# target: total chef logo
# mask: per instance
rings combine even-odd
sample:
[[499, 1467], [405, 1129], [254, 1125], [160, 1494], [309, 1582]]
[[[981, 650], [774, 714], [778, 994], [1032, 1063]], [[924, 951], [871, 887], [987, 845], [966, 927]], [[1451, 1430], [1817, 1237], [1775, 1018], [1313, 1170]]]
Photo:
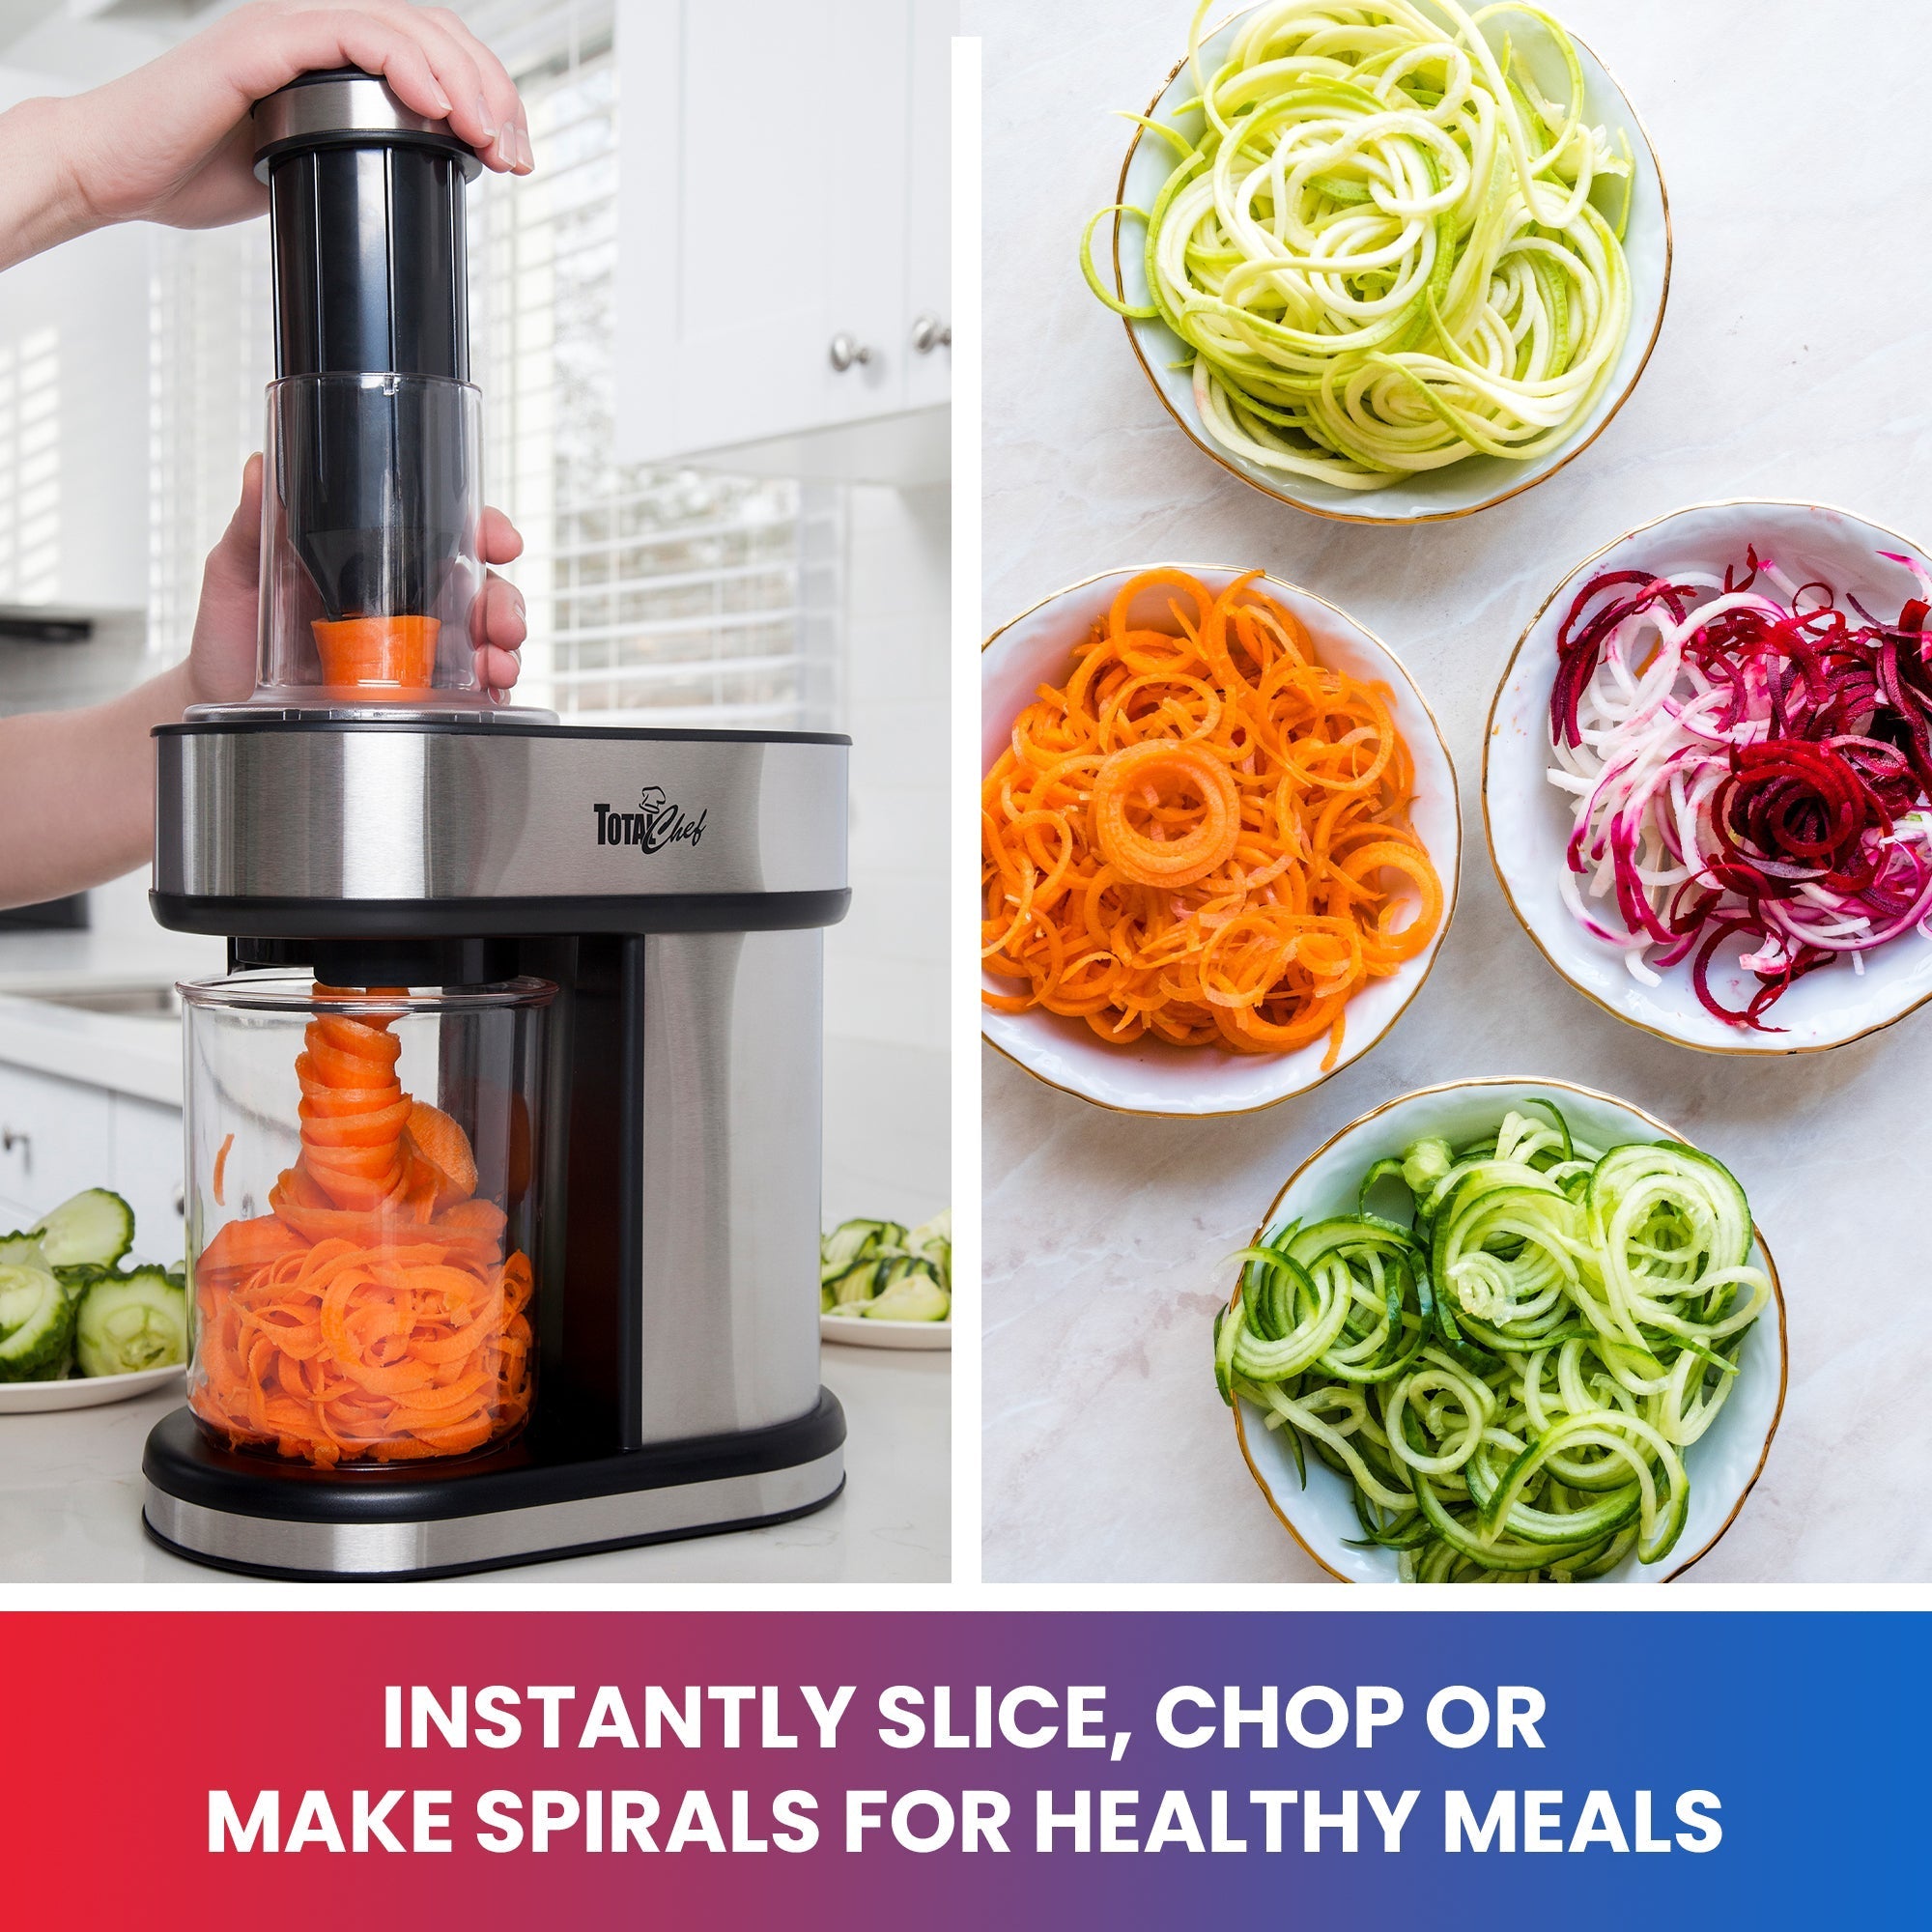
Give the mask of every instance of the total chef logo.
[[681, 843], [696, 848], [704, 833], [707, 813], [703, 809], [693, 815], [668, 797], [662, 785], [644, 785], [636, 810], [615, 810], [607, 803], [595, 803], [598, 845], [631, 845], [647, 855]]

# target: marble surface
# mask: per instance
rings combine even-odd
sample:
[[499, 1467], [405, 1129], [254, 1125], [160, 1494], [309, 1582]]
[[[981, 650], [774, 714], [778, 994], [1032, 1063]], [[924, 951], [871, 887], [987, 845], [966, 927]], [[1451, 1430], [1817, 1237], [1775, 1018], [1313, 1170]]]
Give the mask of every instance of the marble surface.
[[[943, 1582], [950, 1571], [949, 1357], [826, 1347], [820, 1376], [846, 1407], [846, 1491], [822, 1512], [773, 1527], [617, 1551], [453, 1579], [453, 1584], [486, 1590], [503, 1581], [551, 1584]], [[174, 1390], [106, 1406], [57, 1414], [0, 1416], [0, 1583], [220, 1583], [249, 1581], [190, 1563], [154, 1545], [141, 1529], [140, 1456], [147, 1432], [182, 1399]]]
[[[1738, 1169], [1780, 1267], [1789, 1307], [1790, 1386], [1782, 1425], [1759, 1485], [1697, 1580], [1850, 1582], [1932, 1579], [1932, 1307], [1922, 1212], [1932, 1140], [1924, 1125], [1932, 1013], [1827, 1055], [1767, 1061], [1710, 1058], [1650, 1038], [1591, 1007], [1546, 967], [1502, 902], [1479, 832], [1479, 741], [1489, 699], [1515, 639], [1549, 588], [1599, 544], [1677, 505], [1719, 497], [1782, 496], [1835, 502], [1924, 541], [1932, 534], [1932, 412], [1923, 379], [1932, 334], [1932, 265], [1909, 213], [1932, 202], [1932, 149], [1915, 116], [1886, 107], [1866, 64], [1820, 59], [1821, 14], [1793, 0], [1566, 0], [1562, 13], [1617, 76], [1651, 130], [1671, 196], [1677, 253], [1669, 308], [1649, 372], [1615, 422], [1578, 461], [1524, 496], [1459, 524], [1388, 531], [1326, 523], [1273, 503], [1216, 467], [1175, 430], [1074, 266], [1084, 217], [1112, 197], [1128, 129], [1106, 110], [1145, 106], [1185, 43], [1185, 0], [973, 0], [966, 29], [985, 36], [985, 628], [1089, 572], [1169, 557], [1264, 566], [1336, 601], [1401, 653], [1440, 716], [1459, 768], [1469, 836], [1458, 919], [1431, 981], [1391, 1038], [1315, 1094], [1245, 1119], [1179, 1124], [1111, 1116], [1045, 1089], [995, 1054], [984, 1055], [984, 1567], [988, 1580], [1320, 1580], [1274, 1521], [1243, 1468], [1209, 1373], [1209, 1318], [1230, 1278], [1219, 1259], [1245, 1241], [1279, 1184], [1322, 1137], [1407, 1088], [1477, 1073], [1538, 1073], [1600, 1087], [1658, 1114]], [[1932, 61], [1932, 8], [1876, 0], [1858, 12], [1859, 43], [1902, 75]]]

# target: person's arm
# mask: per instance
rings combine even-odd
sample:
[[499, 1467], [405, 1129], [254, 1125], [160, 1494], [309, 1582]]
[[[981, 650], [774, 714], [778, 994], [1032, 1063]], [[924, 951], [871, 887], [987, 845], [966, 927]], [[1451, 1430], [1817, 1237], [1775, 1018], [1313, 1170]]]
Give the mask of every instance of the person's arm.
[[494, 170], [528, 173], [533, 163], [526, 121], [514, 85], [500, 64], [453, 13], [387, 0], [345, 0], [339, 5], [306, 5], [298, 0], [262, 0], [239, 9], [162, 57], [106, 85], [71, 97], [28, 100], [0, 116], [0, 270], [98, 226], [140, 218], [185, 227], [214, 226], [246, 218], [267, 208], [267, 188], [253, 178], [249, 113], [252, 103], [305, 71], [351, 66], [384, 75], [406, 106], [447, 123]]
[[[114, 878], [147, 862], [152, 853], [155, 774], [154, 726], [179, 721], [190, 704], [241, 702], [255, 685], [262, 464], [250, 458], [238, 509], [207, 563], [188, 660], [111, 701], [72, 711], [0, 718], [0, 908], [58, 897]], [[497, 699], [516, 682], [526, 627], [523, 598], [508, 582], [490, 572], [470, 616], [480, 680]], [[485, 510], [478, 546], [485, 563], [512, 562], [522, 550], [522, 539], [500, 511]]]
[[61, 897], [129, 871], [147, 858], [152, 842], [155, 754], [149, 732], [156, 724], [178, 721], [190, 698], [188, 667], [184, 664], [112, 701], [83, 710], [0, 719], [0, 908]]
[[[406, 106], [447, 123], [495, 171], [527, 173], [533, 164], [526, 116], [507, 71], [453, 13], [384, 0], [343, 0], [339, 5], [256, 0], [136, 71], [80, 96], [26, 101], [0, 115], [0, 270], [107, 223], [142, 218], [184, 227], [216, 226], [260, 213], [268, 191], [252, 175], [251, 104], [303, 72], [351, 65], [384, 76]], [[190, 659], [122, 697], [85, 710], [0, 720], [0, 907], [62, 895], [128, 871], [147, 858], [152, 842], [155, 724], [178, 721], [189, 704], [245, 699], [253, 686], [260, 507], [260, 460], [250, 463], [241, 506], [208, 566]], [[522, 600], [507, 582], [491, 576], [473, 615], [480, 679], [497, 696], [515, 683], [524, 630]], [[501, 513], [487, 511], [479, 544], [486, 564], [514, 559], [522, 542]]]

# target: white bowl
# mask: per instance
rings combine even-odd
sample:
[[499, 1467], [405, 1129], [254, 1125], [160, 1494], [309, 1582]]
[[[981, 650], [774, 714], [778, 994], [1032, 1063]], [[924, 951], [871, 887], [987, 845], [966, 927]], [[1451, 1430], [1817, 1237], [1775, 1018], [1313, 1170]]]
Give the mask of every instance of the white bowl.
[[[1522, 462], [1480, 455], [1369, 492], [1356, 492], [1265, 469], [1224, 448], [1205, 431], [1193, 397], [1190, 352], [1159, 320], [1126, 320], [1128, 338], [1148, 381], [1190, 440], [1225, 468], [1272, 497], [1318, 515], [1353, 523], [1404, 525], [1452, 520], [1505, 501], [1561, 469], [1596, 440], [1634, 388], [1661, 330], [1668, 292], [1672, 244], [1667, 194], [1647, 131], [1621, 89], [1587, 45], [1571, 34], [1584, 76], [1588, 121], [1630, 133], [1634, 172], [1624, 249], [1632, 287], [1632, 320], [1610, 379], [1571, 438], [1545, 455]], [[1150, 209], [1172, 171], [1174, 149], [1137, 127], [1123, 165], [1116, 202]], [[1149, 299], [1143, 255], [1144, 224], [1129, 217], [1115, 217], [1112, 260], [1117, 291], [1132, 306]], [[1551, 99], [1565, 98], [1568, 80], [1545, 36], [1518, 24], [1512, 47]], [[1148, 108], [1148, 118], [1181, 127], [1189, 139], [1199, 130], [1199, 117], [1176, 112], [1196, 91], [1184, 56]], [[1202, 43], [1203, 66], [1209, 72], [1226, 58], [1242, 13]], [[1612, 179], [1598, 185], [1592, 200], [1610, 219], [1621, 206], [1623, 183]], [[1500, 45], [1505, 21], [1493, 30], [1492, 44]]]
[[[1305, 625], [1322, 664], [1387, 688], [1394, 721], [1409, 749], [1417, 774], [1409, 818], [1438, 873], [1444, 900], [1441, 922], [1427, 947], [1387, 978], [1371, 981], [1349, 1003], [1343, 1047], [1333, 1068], [1321, 1069], [1325, 1039], [1284, 1055], [1246, 1055], [1210, 1047], [1183, 1048], [1151, 1037], [1127, 1046], [1108, 1045], [1082, 1021], [1034, 1009], [1017, 1013], [982, 1012], [982, 1035], [991, 1044], [1047, 1084], [1115, 1111], [1169, 1117], [1202, 1117], [1253, 1111], [1307, 1091], [1367, 1053], [1393, 1027], [1428, 977], [1454, 916], [1462, 823], [1453, 766], [1435, 720], [1401, 662], [1378, 639], [1315, 594], [1265, 575], [1257, 581]], [[1076, 647], [1107, 612], [1121, 585], [1142, 572], [1117, 569], [1056, 592], [991, 636], [982, 654], [982, 772], [990, 768], [1009, 742], [1013, 721], [1042, 686], [1064, 683]], [[1181, 563], [1183, 568], [1217, 592], [1244, 573], [1229, 568]], [[990, 989], [1010, 991], [1012, 982], [987, 980]], [[1150, 601], [1149, 622], [1166, 615]]]
[[[1802, 582], [1818, 578], [1882, 615], [1917, 592], [1909, 571], [1878, 554], [1889, 550], [1929, 561], [1916, 545], [1889, 530], [1831, 507], [1785, 501], [1745, 500], [1684, 508], [1618, 538], [1572, 571], [1546, 601], [1517, 645], [1492, 702], [1485, 739], [1483, 804], [1490, 853], [1508, 900], [1532, 940], [1559, 974], [1593, 1002], [1646, 1032], [1708, 1052], [1787, 1055], [1838, 1046], [1891, 1023], [1932, 997], [1932, 942], [1908, 934], [1867, 954], [1861, 975], [1843, 959], [1795, 981], [1765, 1016], [1780, 1033], [1761, 1034], [1728, 1025], [1710, 1014], [1696, 998], [1688, 961], [1663, 971], [1662, 985], [1647, 988], [1631, 977], [1618, 951], [1588, 935], [1563, 904], [1558, 888], [1573, 822], [1573, 799], [1549, 783], [1548, 701], [1556, 666], [1555, 636], [1578, 587], [1601, 571], [1637, 567], [1663, 573], [1741, 561], [1748, 543]], [[1721, 955], [1709, 975], [1713, 993], [1734, 1009], [1759, 986], [1757, 980]]]
[[[1540, 1097], [1559, 1106], [1577, 1137], [1604, 1149], [1628, 1142], [1684, 1138], [1626, 1101], [1563, 1082], [1527, 1078], [1488, 1078], [1419, 1090], [1385, 1104], [1343, 1129], [1302, 1163], [1276, 1197], [1256, 1238], [1293, 1219], [1316, 1220], [1355, 1211], [1360, 1176], [1375, 1159], [1397, 1154], [1419, 1137], [1438, 1134], [1454, 1142], [1476, 1138], [1496, 1125], [1507, 1109]], [[1599, 1582], [1652, 1585], [1679, 1577], [1711, 1548], [1730, 1525], [1761, 1471], [1781, 1413], [1787, 1370], [1783, 1301], [1774, 1262], [1760, 1235], [1750, 1260], [1772, 1276], [1773, 1302], [1747, 1333], [1740, 1354], [1737, 1383], [1707, 1434], [1684, 1452], [1691, 1497], [1679, 1542], [1662, 1561], [1645, 1567], [1631, 1553]], [[1283, 1526], [1321, 1567], [1344, 1582], [1394, 1582], [1399, 1563], [1393, 1551], [1350, 1547], [1361, 1534], [1347, 1479], [1312, 1454], [1306, 1455], [1307, 1487], [1301, 1488], [1283, 1429], [1266, 1429], [1260, 1408], [1236, 1399], [1234, 1422], [1242, 1456]]]

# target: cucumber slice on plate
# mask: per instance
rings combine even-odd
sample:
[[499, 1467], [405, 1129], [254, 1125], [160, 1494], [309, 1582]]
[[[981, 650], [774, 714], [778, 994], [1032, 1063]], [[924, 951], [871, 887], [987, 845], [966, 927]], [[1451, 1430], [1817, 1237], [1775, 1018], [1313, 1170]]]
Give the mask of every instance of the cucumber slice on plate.
[[952, 1218], [950, 1208], [911, 1230], [904, 1243], [908, 1251], [930, 1262], [943, 1286], [950, 1274], [952, 1240]]
[[16, 1265], [38, 1267], [50, 1266], [42, 1245], [43, 1231], [37, 1228], [26, 1231], [17, 1231], [0, 1237], [0, 1266]]
[[131, 1208], [121, 1196], [99, 1187], [80, 1192], [46, 1214], [38, 1233], [47, 1263], [55, 1266], [84, 1264], [110, 1267], [128, 1254], [133, 1243], [134, 1216]]
[[887, 1224], [874, 1220], [856, 1219], [846, 1221], [821, 1239], [821, 1285], [843, 1273], [860, 1261], [873, 1252]]
[[903, 1275], [857, 1312], [871, 1321], [938, 1321], [946, 1320], [950, 1311], [950, 1296], [929, 1272], [922, 1270]]
[[142, 1265], [127, 1275], [98, 1274], [77, 1304], [75, 1350], [82, 1374], [93, 1377], [131, 1373], [185, 1362], [187, 1335], [185, 1291], [171, 1282], [164, 1268]]
[[71, 1364], [75, 1317], [74, 1306], [51, 1271], [42, 1266], [0, 1265], [0, 1381], [55, 1380], [65, 1377]]
[[822, 1309], [836, 1310], [863, 1304], [877, 1292], [879, 1271], [886, 1264], [877, 1259], [867, 1258], [854, 1264], [822, 1285]]
[[112, 1273], [88, 1264], [56, 1265], [51, 1269], [71, 1301], [77, 1303], [96, 1278], [103, 1272]]

